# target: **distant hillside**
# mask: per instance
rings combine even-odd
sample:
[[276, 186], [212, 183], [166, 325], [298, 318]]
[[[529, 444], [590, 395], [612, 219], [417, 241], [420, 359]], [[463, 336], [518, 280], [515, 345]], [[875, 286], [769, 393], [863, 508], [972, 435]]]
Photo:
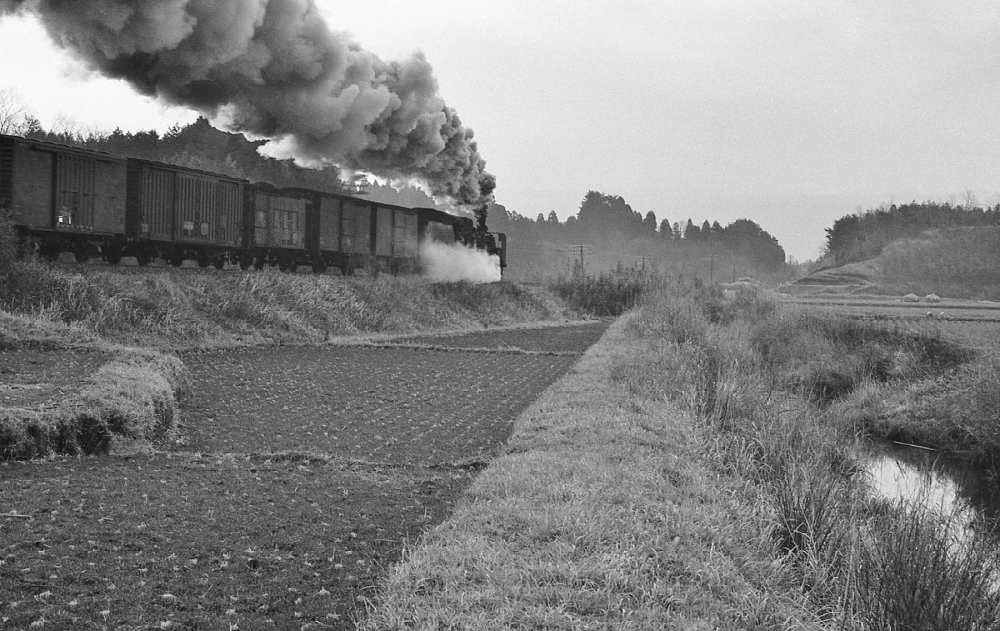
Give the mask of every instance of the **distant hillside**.
[[971, 197], [964, 205], [954, 206], [948, 203], [925, 202], [921, 203], [914, 202], [861, 212], [842, 217], [826, 230], [827, 238], [825, 259], [840, 264], [870, 260], [878, 256], [889, 244], [901, 239], [915, 239], [928, 230], [955, 228], [961, 227], [1000, 226], [1000, 204], [993, 207], [980, 208]]
[[925, 231], [915, 237], [892, 240], [880, 247], [880, 254], [866, 261], [823, 267], [792, 284], [789, 288], [797, 292], [815, 291], [820, 292], [840, 291], [903, 295], [911, 293], [919, 295], [936, 294], [943, 297], [991, 300], [1000, 300], [1000, 226], [983, 225], [972, 227], [940, 228]]

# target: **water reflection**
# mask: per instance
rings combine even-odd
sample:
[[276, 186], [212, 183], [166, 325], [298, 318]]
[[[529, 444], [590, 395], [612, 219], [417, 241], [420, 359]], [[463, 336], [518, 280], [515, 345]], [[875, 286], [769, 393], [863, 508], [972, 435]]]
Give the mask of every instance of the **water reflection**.
[[884, 454], [869, 461], [866, 467], [874, 491], [880, 496], [890, 500], [905, 501], [920, 504], [932, 510], [945, 514], [950, 514], [956, 510], [960, 510], [965, 507], [959, 504], [959, 494], [956, 482], [940, 468], [935, 466], [936, 461], [931, 459], [928, 453], [920, 467], [890, 454]]
[[893, 444], [882, 445], [880, 450], [871, 455], [864, 467], [873, 491], [879, 496], [892, 501], [902, 501], [919, 505], [947, 517], [955, 518], [967, 526], [974, 522], [985, 527], [995, 535], [1000, 535], [996, 526], [1000, 512], [1000, 495], [995, 482], [984, 471], [970, 467], [937, 451]]

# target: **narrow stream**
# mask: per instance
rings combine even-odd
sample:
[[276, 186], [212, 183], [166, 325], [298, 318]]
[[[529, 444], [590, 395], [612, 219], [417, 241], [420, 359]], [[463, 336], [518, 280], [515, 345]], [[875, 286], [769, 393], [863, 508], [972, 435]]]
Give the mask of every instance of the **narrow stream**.
[[1000, 519], [1000, 494], [996, 483], [980, 470], [976, 470], [938, 451], [889, 443], [874, 452], [864, 466], [874, 491], [886, 499], [917, 503], [942, 515], [954, 517], [956, 522], [967, 529], [975, 522], [990, 524], [993, 536], [1000, 536], [997, 524]]

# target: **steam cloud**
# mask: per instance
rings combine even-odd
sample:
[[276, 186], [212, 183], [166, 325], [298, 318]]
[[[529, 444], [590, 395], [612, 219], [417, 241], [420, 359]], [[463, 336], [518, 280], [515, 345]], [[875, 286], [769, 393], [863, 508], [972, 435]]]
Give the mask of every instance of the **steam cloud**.
[[407, 180], [420, 182], [432, 194], [465, 205], [490, 201], [496, 178], [487, 173], [472, 132], [442, 100], [430, 65], [419, 51], [403, 61], [386, 63], [345, 36], [331, 31], [312, 0], [0, 0], [0, 14], [21, 11], [36, 13], [55, 42], [107, 77], [126, 79], [137, 91], [172, 104], [187, 106], [232, 129], [269, 140], [264, 152], [314, 167], [332, 165], [396, 181]]
[[484, 283], [501, 281], [500, 258], [482, 251], [469, 248], [459, 243], [443, 243], [429, 240], [421, 246], [421, 258], [425, 267], [424, 277], [436, 282], [447, 282], [466, 281], [474, 283]]

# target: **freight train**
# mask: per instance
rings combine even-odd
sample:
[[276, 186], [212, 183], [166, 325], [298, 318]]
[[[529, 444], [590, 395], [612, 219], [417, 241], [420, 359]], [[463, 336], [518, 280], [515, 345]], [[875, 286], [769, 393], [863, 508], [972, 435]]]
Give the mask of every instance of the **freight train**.
[[301, 188], [286, 188], [143, 159], [129, 158], [42, 141], [0, 134], [0, 210], [10, 213], [23, 249], [54, 260], [63, 252], [72, 252], [80, 263], [98, 257], [116, 265], [124, 257], [134, 257], [140, 266], [160, 258], [177, 267], [190, 259], [202, 267], [238, 264], [243, 270], [271, 265], [292, 273], [300, 266], [310, 266], [316, 273], [335, 267], [347, 275], [361, 268], [373, 272], [410, 273], [421, 270], [421, 245], [428, 240], [460, 244], [498, 257], [501, 271], [506, 267], [506, 237], [501, 233], [491, 233], [471, 219], [428, 208], [407, 208], [349, 196]]

